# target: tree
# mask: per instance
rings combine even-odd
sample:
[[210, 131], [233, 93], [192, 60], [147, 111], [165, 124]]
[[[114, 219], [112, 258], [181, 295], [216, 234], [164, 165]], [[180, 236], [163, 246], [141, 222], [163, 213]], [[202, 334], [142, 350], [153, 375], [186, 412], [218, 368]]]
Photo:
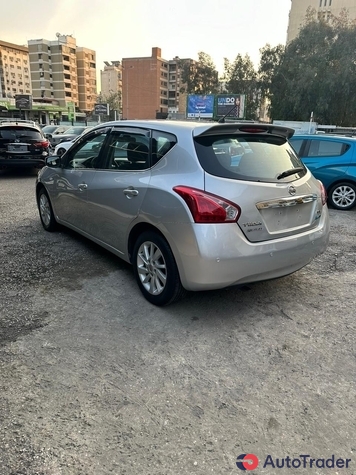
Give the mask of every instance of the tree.
[[266, 44], [263, 48], [260, 49], [260, 61], [258, 70], [258, 74], [260, 90], [262, 98], [270, 99], [273, 94], [272, 85], [274, 77], [283, 59], [285, 50], [285, 46], [280, 44], [272, 48], [270, 44]]
[[[115, 92], [114, 93], [113, 91], [108, 94], [104, 95], [100, 93], [100, 102], [109, 104], [110, 115], [109, 116], [110, 119], [115, 119], [115, 115], [117, 118], [122, 116], [122, 98], [121, 91]], [[115, 113], [116, 110], [116, 115]]]
[[349, 21], [345, 11], [338, 17], [316, 19], [316, 11], [309, 9], [305, 22], [296, 38], [283, 49], [275, 49], [268, 47], [263, 48], [259, 70], [262, 91], [270, 101], [270, 119], [296, 120], [307, 121], [313, 111], [315, 120], [320, 123], [342, 125], [346, 126], [355, 124], [356, 116], [356, 98], [353, 92], [356, 88], [356, 62], [354, 57], [356, 49], [356, 27], [354, 22]]
[[215, 94], [219, 92], [219, 86], [218, 73], [210, 55], [203, 52], [198, 52], [198, 61], [194, 62], [185, 60], [180, 60], [179, 67], [181, 70], [181, 79], [183, 85], [180, 90], [181, 93], [194, 94], [200, 94], [204, 95], [209, 94]]
[[245, 111], [245, 117], [248, 119], [258, 120], [258, 112], [260, 101], [260, 94], [257, 73], [251, 60], [247, 53], [243, 58], [239, 53], [232, 64], [226, 57], [224, 60], [224, 77], [226, 81], [225, 85], [227, 93], [234, 94], [243, 94], [246, 96]]

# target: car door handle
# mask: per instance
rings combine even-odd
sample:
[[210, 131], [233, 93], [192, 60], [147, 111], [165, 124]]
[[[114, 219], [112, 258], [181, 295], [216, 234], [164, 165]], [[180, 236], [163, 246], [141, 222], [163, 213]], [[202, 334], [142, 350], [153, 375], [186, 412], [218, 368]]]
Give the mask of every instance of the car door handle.
[[125, 189], [124, 188], [123, 192], [126, 196], [128, 198], [134, 197], [138, 195], [139, 193], [140, 192], [132, 187], [130, 187]]
[[89, 186], [85, 183], [80, 183], [82, 184], [78, 184], [78, 187], [79, 191], [83, 191], [87, 189], [88, 187]]

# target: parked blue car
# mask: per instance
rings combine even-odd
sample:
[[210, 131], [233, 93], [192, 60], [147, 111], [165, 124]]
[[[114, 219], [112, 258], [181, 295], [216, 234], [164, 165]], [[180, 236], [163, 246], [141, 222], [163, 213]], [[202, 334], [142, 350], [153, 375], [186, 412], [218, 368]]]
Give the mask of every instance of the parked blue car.
[[328, 204], [335, 209], [344, 210], [349, 210], [356, 205], [356, 137], [351, 137], [335, 135], [317, 135], [294, 135], [289, 141], [299, 156], [315, 177], [323, 183], [327, 191], [328, 197]]

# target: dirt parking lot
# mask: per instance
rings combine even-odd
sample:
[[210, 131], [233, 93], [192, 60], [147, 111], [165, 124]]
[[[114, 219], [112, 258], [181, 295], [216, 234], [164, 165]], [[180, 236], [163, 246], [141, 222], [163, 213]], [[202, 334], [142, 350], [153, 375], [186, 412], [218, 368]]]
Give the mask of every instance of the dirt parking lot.
[[[331, 210], [331, 235], [328, 250], [302, 270], [283, 279], [219, 291], [189, 294], [183, 301], [165, 308], [156, 308], [143, 299], [134, 281], [131, 267], [87, 240], [70, 231], [48, 234], [41, 228], [34, 197], [35, 172], [0, 172], [0, 422], [0, 475], [146, 475], [241, 474], [236, 458], [242, 454], [255, 454], [260, 462], [252, 474], [356, 474], [356, 431], [355, 412], [356, 390], [355, 310], [356, 280], [356, 209], [348, 212]], [[343, 467], [337, 459], [350, 460]]]

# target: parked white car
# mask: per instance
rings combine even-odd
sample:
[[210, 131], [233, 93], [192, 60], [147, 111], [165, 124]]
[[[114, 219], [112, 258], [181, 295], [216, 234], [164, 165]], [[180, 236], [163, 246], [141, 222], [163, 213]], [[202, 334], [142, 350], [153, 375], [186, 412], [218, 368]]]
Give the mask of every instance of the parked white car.
[[76, 137], [76, 138], [69, 141], [63, 142], [57, 145], [54, 150], [53, 154], [55, 155], [62, 156], [71, 146], [77, 139], [79, 137]]

